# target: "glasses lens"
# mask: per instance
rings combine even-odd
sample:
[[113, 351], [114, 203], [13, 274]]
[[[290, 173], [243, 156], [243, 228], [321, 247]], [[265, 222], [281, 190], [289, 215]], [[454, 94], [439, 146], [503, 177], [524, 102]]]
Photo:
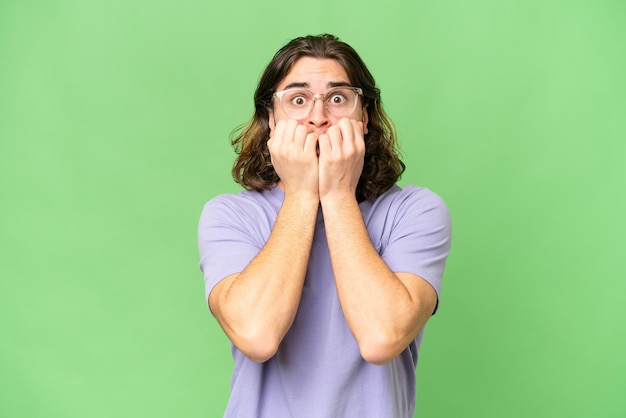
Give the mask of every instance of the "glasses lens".
[[329, 90], [325, 96], [325, 105], [329, 112], [336, 116], [343, 116], [352, 112], [356, 104], [356, 95], [355, 91], [349, 88], [342, 87], [338, 87]]
[[311, 104], [313, 100], [313, 96], [312, 93], [304, 89], [290, 89], [286, 91], [281, 100], [284, 111], [292, 118], [299, 119], [307, 116], [311, 108]]

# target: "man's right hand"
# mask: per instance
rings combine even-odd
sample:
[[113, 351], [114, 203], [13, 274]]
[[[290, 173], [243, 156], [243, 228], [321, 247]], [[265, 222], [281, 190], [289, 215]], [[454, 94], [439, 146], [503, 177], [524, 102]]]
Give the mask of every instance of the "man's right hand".
[[319, 174], [317, 150], [318, 135], [305, 126], [300, 124], [295, 120], [279, 120], [272, 131], [272, 135], [267, 144], [273, 166], [280, 179], [279, 183], [285, 194], [300, 193], [307, 193], [319, 198]]
[[294, 120], [280, 120], [272, 130], [272, 135], [267, 144], [275, 170], [280, 178], [279, 186], [286, 193], [270, 235], [262, 249], [242, 271], [228, 276], [215, 285], [209, 296], [209, 307], [234, 345], [251, 360], [258, 362], [264, 362], [273, 357], [294, 320], [299, 306], [311, 250], [319, 205], [319, 173], [317, 151], [318, 135], [310, 132], [308, 128]]

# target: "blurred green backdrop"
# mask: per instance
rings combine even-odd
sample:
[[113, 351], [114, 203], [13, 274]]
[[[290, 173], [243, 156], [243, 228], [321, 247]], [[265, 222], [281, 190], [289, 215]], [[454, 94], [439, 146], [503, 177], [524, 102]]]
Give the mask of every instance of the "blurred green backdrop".
[[133, 0], [1, 0], [0, 17], [0, 417], [219, 417], [227, 401], [232, 363], [227, 341], [205, 307], [201, 272], [197, 268], [196, 227], [202, 204], [216, 194], [239, 191], [228, 173], [234, 156], [228, 141], [230, 131], [251, 116], [253, 91], [261, 71], [278, 48], [294, 36], [331, 32], [356, 47], [377, 79], [388, 111], [396, 123], [408, 169], [401, 182], [427, 186], [443, 196], [452, 211], [454, 230], [453, 248], [445, 278], [441, 309], [429, 324], [418, 370], [417, 417], [626, 417], [625, 261], [626, 211], [626, 3], [622, 0], [329, 1], [310, 2], [288, 1], [240, 2]]

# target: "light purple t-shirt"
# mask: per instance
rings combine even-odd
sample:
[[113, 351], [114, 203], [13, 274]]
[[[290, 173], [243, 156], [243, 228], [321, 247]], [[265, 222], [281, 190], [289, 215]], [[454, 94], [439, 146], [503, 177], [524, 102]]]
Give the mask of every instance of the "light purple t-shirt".
[[[232, 351], [235, 364], [231, 384], [231, 395], [224, 417], [262, 417], [275, 418], [340, 417], [349, 418], [412, 417], [415, 405], [415, 369], [423, 332], [394, 360], [383, 366], [369, 364], [360, 355], [359, 348], [346, 323], [337, 295], [324, 228], [322, 213], [320, 208], [300, 305], [293, 324], [283, 340], [275, 356], [263, 364], [252, 362], [233, 346]], [[450, 218], [446, 205], [437, 195], [427, 189], [409, 185], [401, 188], [396, 185], [373, 202], [362, 202], [360, 206], [370, 237], [376, 249], [392, 271], [413, 273], [428, 281], [439, 295], [444, 267], [450, 247]], [[285, 195], [277, 186], [266, 192], [244, 191], [236, 195], [220, 195], [205, 204], [199, 223], [200, 266], [204, 274], [206, 297], [218, 282], [231, 274], [241, 272], [263, 247], [269, 236]]]

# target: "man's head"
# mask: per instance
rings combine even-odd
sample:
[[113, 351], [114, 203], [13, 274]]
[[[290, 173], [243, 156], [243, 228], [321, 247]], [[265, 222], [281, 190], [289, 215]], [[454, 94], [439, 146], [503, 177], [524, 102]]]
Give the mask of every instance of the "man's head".
[[[321, 132], [338, 121], [342, 111], [332, 106], [332, 87], [350, 87], [353, 95], [349, 100], [355, 100], [354, 109], [345, 116], [363, 121], [364, 125], [366, 152], [363, 170], [357, 190], [358, 200], [373, 200], [393, 185], [404, 171], [404, 166], [397, 154], [394, 130], [381, 105], [380, 94], [373, 77], [355, 50], [332, 35], [297, 37], [279, 50], [267, 66], [260, 80], [254, 96], [255, 113], [253, 118], [232, 141], [238, 155], [232, 170], [235, 180], [246, 188], [259, 190], [268, 189], [279, 180], [271, 164], [267, 141], [277, 120], [296, 117], [301, 124], [307, 124], [311, 130]], [[283, 91], [295, 88], [305, 88], [317, 98], [323, 98], [321, 104], [313, 98], [311, 109], [304, 117], [302, 112], [297, 114], [282, 104], [285, 99]], [[342, 94], [349, 95], [350, 91], [342, 90]]]
[[366, 107], [362, 105], [363, 89], [353, 86], [344, 68], [336, 59], [326, 59], [305, 56], [300, 58], [296, 61], [287, 75], [279, 82], [273, 95], [272, 105], [269, 109], [269, 128], [272, 133], [276, 122], [280, 120], [292, 119], [297, 120], [300, 124], [308, 127], [311, 132], [320, 133], [325, 133], [330, 126], [336, 125], [341, 118], [347, 118], [362, 121], [364, 125], [364, 133], [367, 133], [367, 123], [368, 117]]

